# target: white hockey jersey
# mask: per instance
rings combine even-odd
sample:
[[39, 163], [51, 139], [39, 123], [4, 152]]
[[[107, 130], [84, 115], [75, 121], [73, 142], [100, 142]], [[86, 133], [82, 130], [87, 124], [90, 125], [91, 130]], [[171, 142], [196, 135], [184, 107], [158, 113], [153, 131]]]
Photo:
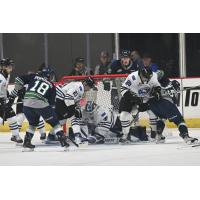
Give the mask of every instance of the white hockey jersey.
[[76, 119], [78, 118], [73, 118], [72, 121], [72, 128], [74, 133], [82, 132], [83, 129], [88, 136], [88, 125], [92, 126], [95, 130], [96, 133], [99, 133], [103, 135], [106, 135], [115, 124], [117, 117], [117, 115], [113, 113], [114, 112], [110, 109], [106, 107], [99, 106], [97, 105], [93, 112], [86, 112], [86, 111], [83, 107], [82, 112], [82, 119], [80, 120]]
[[134, 95], [138, 97], [142, 97], [144, 103], [148, 101], [149, 98], [151, 98], [150, 94], [153, 87], [160, 86], [160, 82], [159, 84], [157, 77], [157, 74], [153, 72], [153, 74], [150, 80], [146, 82], [143, 82], [140, 77], [138, 73], [138, 71], [131, 73], [126, 79], [122, 85], [121, 88], [121, 92], [122, 96], [124, 95], [126, 91], [130, 90], [132, 93]]
[[8, 87], [9, 79], [10, 76], [9, 75], [7, 79], [1, 72], [0, 74], [0, 98], [2, 98], [6, 99], [7, 97], [7, 91]]
[[56, 92], [57, 92], [56, 98], [63, 100], [67, 106], [73, 105], [81, 100], [83, 96], [84, 92], [84, 87], [82, 83], [83, 82], [71, 82], [69, 83], [64, 85], [60, 87], [61, 86], [57, 86], [56, 88]]

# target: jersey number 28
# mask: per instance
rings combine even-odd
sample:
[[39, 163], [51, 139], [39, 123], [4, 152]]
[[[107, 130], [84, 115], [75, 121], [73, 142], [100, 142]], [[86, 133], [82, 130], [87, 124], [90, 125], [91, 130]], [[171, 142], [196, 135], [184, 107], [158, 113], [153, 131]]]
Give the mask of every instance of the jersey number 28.
[[48, 89], [49, 89], [49, 85], [44, 82], [36, 81], [34, 86], [30, 89], [30, 91], [34, 91], [35, 93], [35, 91], [40, 94], [43, 95], [45, 95]]

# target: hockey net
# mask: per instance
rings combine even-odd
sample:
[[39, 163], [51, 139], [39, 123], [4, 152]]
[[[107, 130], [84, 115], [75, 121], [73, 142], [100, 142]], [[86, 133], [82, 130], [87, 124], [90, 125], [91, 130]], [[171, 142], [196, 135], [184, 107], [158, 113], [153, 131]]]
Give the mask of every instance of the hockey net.
[[[90, 90], [90, 91], [84, 93], [83, 97], [80, 101], [80, 106], [85, 106], [88, 101], [91, 101], [97, 104], [97, 105], [112, 109], [115, 113], [119, 111], [119, 103], [121, 96], [120, 89], [122, 84], [128, 75], [126, 74], [117, 74], [115, 75], [93, 75], [89, 76], [91, 77], [95, 80], [95, 88]], [[88, 77], [88, 76], [65, 76], [60, 80], [59, 84], [62, 85], [69, 83], [73, 81], [81, 81]], [[66, 133], [66, 126], [64, 126], [64, 130]], [[71, 124], [67, 123], [67, 127]]]

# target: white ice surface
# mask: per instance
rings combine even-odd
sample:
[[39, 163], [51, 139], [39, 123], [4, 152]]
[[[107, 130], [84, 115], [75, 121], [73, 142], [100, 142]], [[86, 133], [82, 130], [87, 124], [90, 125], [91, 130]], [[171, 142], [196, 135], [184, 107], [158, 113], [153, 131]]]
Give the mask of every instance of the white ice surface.
[[[36, 133], [33, 140], [33, 144], [37, 145], [34, 152], [22, 152], [22, 147], [16, 147], [10, 140], [10, 134], [0, 134], [0, 165], [4, 166], [7, 165], [13, 166], [20, 165], [29, 165], [33, 166], [54, 165], [58, 166], [61, 165], [84, 165], [88, 166], [101, 165], [118, 165], [122, 166], [133, 165], [154, 165], [158, 166], [163, 165], [169, 166], [170, 165], [200, 165], [200, 147], [192, 148], [187, 148], [185, 143], [183, 141], [178, 135], [176, 130], [172, 129], [173, 134], [172, 136], [168, 136], [165, 144], [158, 144], [152, 143], [146, 144], [124, 145], [91, 145], [87, 147], [77, 150], [73, 150], [73, 146], [70, 152], [64, 152], [62, 148], [58, 146], [49, 146], [41, 143], [39, 139], [39, 134]], [[200, 139], [200, 129], [190, 129], [191, 136], [195, 136]]]

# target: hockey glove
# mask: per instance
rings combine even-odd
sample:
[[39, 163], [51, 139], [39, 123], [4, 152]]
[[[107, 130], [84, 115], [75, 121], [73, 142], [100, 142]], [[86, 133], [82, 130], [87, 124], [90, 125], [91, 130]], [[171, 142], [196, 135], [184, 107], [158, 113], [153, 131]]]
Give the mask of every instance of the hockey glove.
[[110, 91], [111, 87], [110, 86], [110, 82], [108, 81], [103, 81], [104, 90], [106, 91]]
[[147, 103], [141, 103], [143, 104], [139, 104], [138, 111], [140, 112], [144, 112], [150, 109], [149, 106], [149, 104]]
[[129, 90], [124, 94], [124, 98], [128, 101], [126, 102], [135, 102], [133, 103], [138, 104], [142, 103], [142, 99], [139, 97], [135, 96], [135, 94], [134, 94]]
[[154, 97], [155, 100], [158, 101], [161, 99], [161, 88], [162, 87], [158, 86], [153, 88], [152, 87], [151, 96]]
[[180, 83], [178, 81], [174, 80], [170, 82], [172, 83], [171, 84], [176, 92], [179, 92], [180, 90]]
[[15, 97], [11, 96], [9, 96], [8, 99], [8, 103], [6, 105], [7, 109], [8, 108], [12, 107], [13, 103], [14, 103]]

